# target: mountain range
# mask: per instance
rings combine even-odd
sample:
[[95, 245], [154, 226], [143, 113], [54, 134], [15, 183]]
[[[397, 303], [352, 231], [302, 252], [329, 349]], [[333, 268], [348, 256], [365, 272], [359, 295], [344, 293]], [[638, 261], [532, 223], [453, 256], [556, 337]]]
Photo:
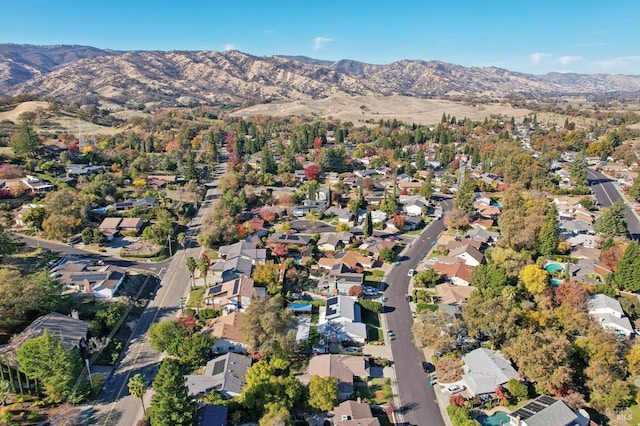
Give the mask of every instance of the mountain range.
[[10, 44], [0, 44], [0, 98], [27, 94], [69, 101], [94, 100], [122, 105], [157, 103], [161, 105], [184, 105], [192, 103], [209, 103], [247, 105], [278, 101], [321, 99], [334, 95], [388, 96], [397, 94], [422, 98], [471, 96], [489, 96], [493, 97], [516, 96], [536, 97], [570, 95], [578, 96], [611, 93], [640, 93], [640, 75], [552, 73], [537, 75], [514, 72], [496, 67], [468, 67], [437, 61], [403, 60], [383, 65], [369, 64], [351, 60], [327, 61], [300, 56], [282, 56], [260, 57], [236, 51], [120, 51], [73, 45], [41, 46]]

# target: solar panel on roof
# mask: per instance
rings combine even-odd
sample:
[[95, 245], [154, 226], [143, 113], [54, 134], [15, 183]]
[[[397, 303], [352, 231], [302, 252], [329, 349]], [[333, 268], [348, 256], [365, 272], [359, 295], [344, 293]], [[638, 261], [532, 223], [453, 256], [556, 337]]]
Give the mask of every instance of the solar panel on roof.
[[218, 285], [213, 287], [212, 288], [210, 292], [214, 294], [220, 293], [222, 290], [222, 285]]
[[217, 375], [222, 373], [225, 369], [225, 360], [220, 360], [222, 361], [217, 361], [214, 365], [212, 375]]

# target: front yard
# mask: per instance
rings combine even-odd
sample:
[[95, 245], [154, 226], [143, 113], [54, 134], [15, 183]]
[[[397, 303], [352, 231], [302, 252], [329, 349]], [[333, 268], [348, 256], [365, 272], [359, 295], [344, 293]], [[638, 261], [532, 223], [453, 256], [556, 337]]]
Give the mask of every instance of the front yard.
[[374, 378], [365, 383], [355, 383], [356, 387], [355, 393], [357, 398], [358, 396], [363, 399], [362, 401], [370, 404], [381, 405], [386, 405], [390, 398], [392, 398], [392, 391], [390, 378]]

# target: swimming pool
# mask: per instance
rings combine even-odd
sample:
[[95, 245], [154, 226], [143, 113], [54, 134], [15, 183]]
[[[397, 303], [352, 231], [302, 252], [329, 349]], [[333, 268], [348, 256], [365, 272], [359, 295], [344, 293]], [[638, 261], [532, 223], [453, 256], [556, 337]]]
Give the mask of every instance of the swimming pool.
[[504, 412], [497, 411], [492, 416], [482, 415], [475, 418], [482, 426], [498, 426], [509, 425], [510, 419], [508, 415]]
[[551, 273], [553, 272], [560, 271], [564, 270], [564, 266], [562, 264], [558, 263], [548, 263], [544, 268], [547, 272]]
[[558, 285], [562, 284], [562, 280], [556, 279], [551, 279], [550, 282], [553, 286], [560, 286]]

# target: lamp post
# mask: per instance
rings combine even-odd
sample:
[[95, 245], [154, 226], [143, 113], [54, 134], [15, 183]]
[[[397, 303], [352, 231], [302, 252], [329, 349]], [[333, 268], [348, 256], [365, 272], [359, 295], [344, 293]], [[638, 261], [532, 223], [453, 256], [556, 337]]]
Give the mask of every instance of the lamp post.
[[167, 237], [168, 242], [169, 256], [172, 257], [172, 252], [171, 241], [171, 237], [169, 234]]

